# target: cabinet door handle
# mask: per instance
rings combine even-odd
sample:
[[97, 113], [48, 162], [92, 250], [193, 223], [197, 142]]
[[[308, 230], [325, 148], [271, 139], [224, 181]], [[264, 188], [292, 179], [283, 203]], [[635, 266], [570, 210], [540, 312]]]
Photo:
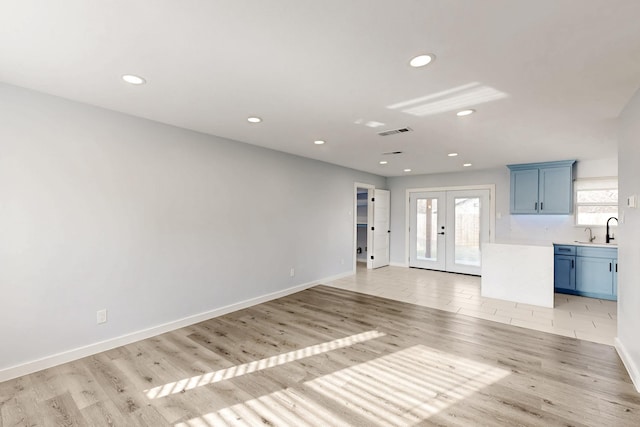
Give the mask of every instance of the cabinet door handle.
[[538, 208], [538, 202], [535, 202], [535, 206], [534, 210], [536, 210], [537, 212]]
[[569, 252], [570, 252], [570, 249], [568, 248], [558, 248], [558, 251]]
[[543, 210], [543, 202], [540, 202], [540, 210]]
[[609, 263], [609, 270], [611, 273], [612, 269], [612, 263]]
[[571, 263], [571, 267], [573, 270], [574, 266], [574, 261], [572, 258]]
[[616, 261], [615, 267], [615, 271], [617, 274], [618, 270], [618, 265]]

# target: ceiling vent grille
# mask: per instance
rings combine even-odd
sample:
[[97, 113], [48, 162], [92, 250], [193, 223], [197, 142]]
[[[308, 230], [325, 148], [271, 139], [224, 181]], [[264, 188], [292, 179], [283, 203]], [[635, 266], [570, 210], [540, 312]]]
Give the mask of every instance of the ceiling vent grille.
[[378, 135], [383, 136], [387, 136], [395, 134], [410, 132], [412, 131], [412, 129], [408, 127], [404, 127], [406, 128], [402, 128], [391, 130], [380, 132], [379, 131]]

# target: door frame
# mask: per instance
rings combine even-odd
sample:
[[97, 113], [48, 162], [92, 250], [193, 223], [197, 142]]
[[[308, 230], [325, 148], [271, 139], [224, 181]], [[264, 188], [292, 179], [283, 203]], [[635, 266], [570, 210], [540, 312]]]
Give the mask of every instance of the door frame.
[[[358, 204], [357, 196], [358, 188], [368, 189], [368, 193], [367, 204], [368, 215], [367, 219], [368, 223], [367, 236], [367, 247], [371, 249], [371, 234], [369, 230], [369, 223], [371, 220], [372, 215], [371, 196], [371, 190], [375, 190], [375, 185], [358, 182], [354, 182], [353, 201], [353, 246], [352, 253], [353, 261], [352, 270], [353, 274], [356, 274], [357, 268], [357, 213]], [[370, 268], [370, 261], [367, 257], [367, 268]]]
[[489, 190], [489, 195], [490, 199], [489, 206], [489, 242], [495, 242], [496, 210], [495, 184], [485, 184], [481, 185], [454, 186], [446, 187], [431, 187], [409, 188], [405, 189], [405, 247], [404, 266], [409, 268], [410, 258], [410, 223], [411, 225], [410, 214], [411, 209], [409, 201], [411, 193], [428, 192], [470, 190]]

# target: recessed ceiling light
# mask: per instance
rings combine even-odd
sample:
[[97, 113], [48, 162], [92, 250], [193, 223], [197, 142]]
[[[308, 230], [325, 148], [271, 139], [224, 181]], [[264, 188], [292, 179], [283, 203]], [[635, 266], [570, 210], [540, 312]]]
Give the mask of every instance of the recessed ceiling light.
[[383, 161], [379, 161], [380, 166], [381, 165], [385, 165], [388, 164], [388, 161], [382, 160]]
[[321, 145], [325, 144], [326, 141], [322, 140], [315, 140], [314, 143], [316, 145]]
[[464, 162], [463, 167], [468, 167], [472, 166], [472, 163], [465, 163]]
[[473, 109], [465, 109], [467, 110], [462, 110], [456, 113], [456, 115], [461, 117], [464, 116], [470, 115], [474, 113], [476, 111]]
[[411, 172], [412, 170], [408, 168], [403, 170], [405, 171], [403, 172]]
[[122, 76], [122, 78], [125, 82], [136, 85], [141, 85], [146, 83], [145, 79], [141, 77], [136, 75], [127, 74]]
[[259, 117], [249, 117], [247, 120], [248, 122], [253, 123], [259, 123], [263, 120]]
[[422, 67], [427, 65], [433, 61], [435, 57], [434, 55], [430, 54], [425, 54], [414, 57], [410, 60], [409, 64], [413, 67]]
[[450, 153], [448, 153], [449, 158], [450, 157], [454, 157], [458, 156], [458, 153], [454, 152]]

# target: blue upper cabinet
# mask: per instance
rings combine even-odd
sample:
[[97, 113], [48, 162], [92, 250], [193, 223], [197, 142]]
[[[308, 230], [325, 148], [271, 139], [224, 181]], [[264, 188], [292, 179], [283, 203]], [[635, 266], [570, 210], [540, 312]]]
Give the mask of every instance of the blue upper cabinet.
[[511, 170], [511, 213], [532, 214], [538, 214], [539, 184], [539, 169], [525, 169], [523, 170]]
[[510, 214], [571, 214], [573, 205], [573, 171], [575, 160], [569, 161], [508, 165], [511, 171], [510, 206]]

